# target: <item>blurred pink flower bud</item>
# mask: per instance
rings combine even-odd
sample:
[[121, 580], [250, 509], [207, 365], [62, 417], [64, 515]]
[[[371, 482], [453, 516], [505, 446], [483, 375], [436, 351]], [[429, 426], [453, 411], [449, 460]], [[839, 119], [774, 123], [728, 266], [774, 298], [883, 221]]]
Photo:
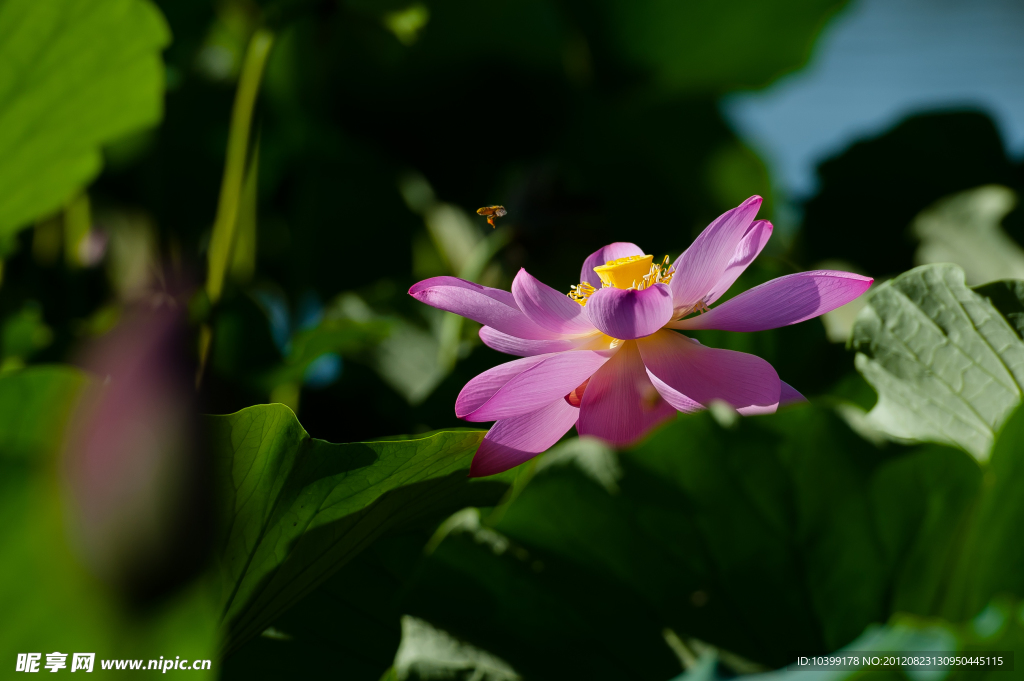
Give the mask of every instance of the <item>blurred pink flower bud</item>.
[[83, 364], [97, 379], [80, 401], [65, 449], [65, 472], [72, 499], [69, 515], [72, 534], [84, 560], [98, 577], [134, 600], [156, 597], [193, 576], [205, 560], [211, 538], [210, 465], [201, 445], [192, 379], [194, 372], [187, 357], [184, 312], [178, 305], [164, 305], [159, 309], [136, 309], [126, 312], [121, 323], [86, 351]]

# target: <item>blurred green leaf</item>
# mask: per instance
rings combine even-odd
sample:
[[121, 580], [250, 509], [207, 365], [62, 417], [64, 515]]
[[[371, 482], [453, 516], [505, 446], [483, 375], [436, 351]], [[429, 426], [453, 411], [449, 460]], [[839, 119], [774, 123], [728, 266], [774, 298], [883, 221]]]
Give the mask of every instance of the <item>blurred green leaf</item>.
[[[1014, 161], [1009, 158], [998, 125], [987, 115], [979, 111], [953, 111], [933, 111], [910, 116], [878, 136], [859, 139], [837, 155], [821, 162], [817, 169], [818, 192], [803, 205], [803, 224], [797, 246], [805, 263], [817, 263], [828, 259], [850, 262], [859, 273], [894, 276], [920, 264], [914, 224], [921, 213], [945, 197], [995, 183], [1021, 191], [1021, 180]], [[1002, 223], [1007, 232], [1021, 242], [1012, 214]], [[855, 214], [845, 210], [853, 201], [862, 209]], [[969, 212], [956, 219], [974, 221]], [[874, 216], [864, 221], [863, 215]]]
[[478, 681], [518, 681], [522, 678], [505, 662], [484, 651], [458, 640], [427, 622], [410, 616], [402, 616], [402, 640], [395, 657], [394, 674], [399, 681], [410, 679], [452, 679], [469, 678]]
[[372, 320], [365, 322], [342, 318], [328, 318], [312, 329], [299, 331], [291, 338], [292, 346], [288, 360], [290, 364], [305, 365], [327, 352], [336, 352], [342, 354], [350, 354], [358, 352], [373, 344], [387, 333], [390, 324], [383, 320]]
[[607, 0], [603, 3], [612, 39], [627, 60], [652, 72], [658, 81], [671, 89], [721, 92], [729, 89], [763, 87], [779, 76], [802, 66], [809, 57], [815, 40], [828, 19], [847, 3], [843, 0], [794, 0], [770, 3], [751, 0], [730, 3], [728, 11], [712, 0], [677, 2], [670, 0]]
[[210, 416], [208, 422], [214, 450], [222, 471], [229, 514], [229, 530], [223, 551], [224, 617], [229, 629], [229, 649], [264, 630], [271, 622], [367, 546], [387, 532], [435, 520], [465, 506], [494, 504], [507, 487], [495, 481], [472, 481], [467, 478], [470, 461], [482, 437], [483, 431], [439, 432], [414, 439], [345, 444], [333, 444], [309, 438], [289, 408], [276, 404], [251, 407], [229, 416]]
[[416, 3], [402, 10], [386, 13], [383, 18], [383, 22], [386, 28], [393, 33], [403, 45], [409, 46], [416, 42], [419, 33], [426, 25], [429, 20], [429, 9], [421, 3]]
[[386, 319], [372, 319], [368, 321], [358, 321], [346, 318], [328, 317], [315, 327], [299, 331], [292, 336], [290, 352], [284, 364], [270, 372], [266, 377], [261, 379], [261, 383], [271, 388], [286, 382], [301, 383], [309, 365], [327, 353], [337, 353], [344, 356], [359, 354], [375, 346], [391, 332], [392, 323]]
[[170, 41], [169, 31], [159, 11], [148, 0], [56, 0], [42, 3], [35, 0], [5, 0], [0, 3], [0, 188], [0, 237], [13, 233], [42, 215], [53, 212], [99, 172], [101, 164], [100, 146], [157, 122], [163, 114], [163, 66], [159, 52]]
[[0, 357], [3, 361], [3, 367], [9, 367], [13, 364], [18, 364], [29, 358], [38, 351], [48, 346], [52, 342], [53, 333], [43, 320], [42, 311], [37, 303], [29, 302], [24, 305], [21, 310], [11, 315], [4, 320], [0, 334]]
[[92, 226], [92, 216], [91, 203], [87, 194], [83, 192], [75, 196], [67, 203], [63, 214], [65, 263], [72, 268], [88, 263], [88, 259], [84, 255], [83, 248]]
[[64, 427], [78, 393], [86, 383], [86, 375], [68, 367], [42, 366], [0, 376], [0, 458], [6, 465], [15, 460], [23, 460], [31, 465], [35, 465], [55, 455], [60, 445]]
[[[416, 34], [417, 39], [413, 47], [420, 68], [430, 65], [435, 68], [456, 69], [467, 60], [477, 62], [496, 57], [502, 60], [538, 71], [561, 66], [561, 40], [564, 36], [564, 22], [558, 7], [542, 0], [501, 0], [483, 5], [466, 0], [428, 4], [429, 19]], [[347, 4], [354, 7], [373, 5], [376, 14], [390, 5], [396, 9], [415, 8], [415, 2], [367, 2], [355, 0]], [[501, 30], [479, 31], [480, 26], [501, 27]], [[397, 36], [390, 38], [399, 45]], [[530, 36], [529, 40], [523, 40], [521, 36]]]
[[1024, 276], [1024, 249], [1001, 227], [1004, 220], [1017, 204], [1017, 194], [1009, 187], [998, 185], [983, 185], [942, 198], [918, 214], [910, 227], [912, 234], [921, 240], [914, 257], [916, 264], [953, 263], [963, 268], [967, 283], [975, 285], [999, 279], [1018, 279]]
[[[402, 317], [381, 315], [375, 312], [355, 293], [347, 293], [339, 296], [328, 317], [353, 319], [367, 325], [375, 324], [387, 332], [377, 338], [378, 342], [367, 360], [384, 381], [411, 405], [418, 405], [425, 401], [453, 370], [458, 359], [465, 356], [471, 346], [477, 342], [475, 328], [469, 330], [463, 317], [422, 306], [416, 310], [429, 322], [426, 330]], [[449, 261], [458, 263], [459, 269], [446, 271], [468, 281], [479, 282], [494, 258], [511, 240], [510, 232], [506, 230], [493, 231], [485, 237], [475, 236], [471, 243], [463, 241], [472, 225], [461, 211], [447, 204], [432, 204], [423, 198], [429, 224], [432, 219], [439, 223], [430, 228], [432, 233], [451, 229], [453, 242], [466, 247], [458, 259], [454, 259], [455, 248], [445, 252]], [[407, 192], [423, 190], [410, 183], [405, 186]], [[443, 244], [443, 238], [434, 234], [438, 244]], [[438, 227], [443, 223], [448, 223], [448, 227]]]
[[[485, 235], [481, 233], [481, 222], [474, 222], [468, 214], [456, 205], [436, 201], [432, 188], [423, 176], [413, 174], [400, 178], [399, 187], [408, 208], [422, 215], [432, 245], [424, 240], [414, 241], [415, 269], [435, 277], [429, 270], [437, 266], [436, 274], [451, 274], [466, 280], [479, 283], [494, 258], [513, 239], [509, 230], [491, 231]], [[412, 405], [422, 403], [452, 371], [460, 355], [466, 348], [463, 342], [465, 318], [451, 313], [420, 310], [431, 324], [430, 333], [402, 319], [394, 321], [391, 332], [377, 348], [374, 367], [384, 380]]]
[[990, 301], [966, 287], [963, 271], [955, 265], [937, 264], [915, 268], [869, 292], [865, 307], [859, 314], [853, 330], [852, 347], [857, 350], [856, 367], [879, 393], [879, 401], [867, 416], [868, 423], [883, 432], [901, 439], [938, 441], [958, 445], [982, 461], [987, 460], [996, 432], [1020, 401], [1024, 374], [1024, 341]]
[[771, 181], [767, 168], [762, 160], [748, 147], [737, 141], [729, 140], [713, 152], [707, 162], [707, 180], [708, 188], [723, 212], [740, 204], [753, 194], [763, 195], [764, 200], [761, 210], [764, 215], [774, 215], [773, 198], [770, 193]]
[[[217, 624], [215, 605], [202, 584], [194, 584], [170, 599], [146, 609], [130, 609], [86, 571], [68, 540], [65, 514], [73, 507], [65, 496], [65, 481], [59, 478], [58, 458], [69, 416], [88, 380], [83, 373], [66, 367], [42, 366], [0, 375], [0, 515], [8, 521], [0, 525], [0, 555], [4, 556], [0, 573], [0, 656], [10, 661], [23, 652], [95, 652], [95, 670], [101, 674], [99, 660], [113, 658], [155, 659], [168, 653], [192, 659], [211, 659], [216, 656]], [[213, 679], [216, 670], [196, 677]]]

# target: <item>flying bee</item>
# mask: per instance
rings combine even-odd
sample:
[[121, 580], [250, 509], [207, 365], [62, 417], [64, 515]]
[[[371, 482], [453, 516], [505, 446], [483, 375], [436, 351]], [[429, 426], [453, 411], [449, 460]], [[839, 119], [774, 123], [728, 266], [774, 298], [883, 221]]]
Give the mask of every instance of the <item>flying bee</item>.
[[492, 228], [496, 227], [494, 220], [497, 218], [505, 216], [507, 212], [503, 206], [497, 205], [487, 206], [477, 209], [477, 214], [480, 215], [487, 216], [487, 223], [492, 226]]

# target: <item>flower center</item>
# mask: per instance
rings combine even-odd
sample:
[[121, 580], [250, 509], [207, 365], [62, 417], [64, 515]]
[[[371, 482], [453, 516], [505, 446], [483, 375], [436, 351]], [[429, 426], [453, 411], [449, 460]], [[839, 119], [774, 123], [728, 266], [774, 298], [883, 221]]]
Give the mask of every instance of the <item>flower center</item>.
[[[607, 261], [605, 265], [594, 267], [594, 272], [599, 276], [603, 287], [643, 290], [657, 283], [670, 283], [675, 270], [669, 264], [669, 259], [666, 255], [662, 262], [657, 264], [653, 264], [653, 255], [635, 255]], [[581, 305], [585, 305], [587, 300], [595, 291], [595, 287], [585, 281], [571, 287], [568, 297]]]
[[644, 255], [640, 256], [629, 256], [609, 261], [605, 265], [594, 267], [594, 272], [599, 276], [604, 287], [613, 287], [621, 289], [632, 288], [650, 272], [653, 259], [653, 255]]

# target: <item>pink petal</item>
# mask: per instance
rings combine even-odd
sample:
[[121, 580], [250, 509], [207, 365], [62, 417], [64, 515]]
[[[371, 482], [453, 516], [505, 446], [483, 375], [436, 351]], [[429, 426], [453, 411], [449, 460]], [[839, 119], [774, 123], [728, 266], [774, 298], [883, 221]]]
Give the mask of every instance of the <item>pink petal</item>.
[[674, 415], [675, 409], [660, 397], [656, 389], [648, 378], [635, 341], [625, 342], [619, 352], [593, 375], [583, 395], [577, 427], [581, 435], [594, 435], [618, 446], [624, 446], [635, 442], [658, 424]]
[[771, 329], [794, 324], [816, 317], [851, 301], [865, 292], [873, 282], [872, 278], [840, 271], [812, 271], [783, 276], [764, 283], [729, 300], [706, 313], [670, 324], [670, 328], [687, 329], [713, 329], [748, 332]]
[[565, 293], [561, 293], [539, 281], [521, 268], [513, 282], [511, 292], [519, 309], [535, 323], [553, 333], [570, 335], [592, 333], [595, 329], [584, 311], [584, 307], [570, 299]]
[[659, 380], [655, 384], [661, 391], [662, 385], [670, 389], [661, 393], [667, 402], [676, 406], [680, 395], [689, 399], [676, 408], [682, 409], [694, 400], [706, 407], [715, 399], [724, 400], [742, 414], [770, 413], [776, 411], [781, 396], [781, 382], [773, 367], [766, 361], [753, 355], [729, 350], [709, 348], [694, 342], [682, 335], [671, 331], [662, 331], [652, 337], [640, 340], [637, 344], [648, 373]]
[[677, 410], [683, 413], [693, 413], [705, 409], [704, 405], [691, 399], [673, 388], [653, 374], [647, 371], [648, 377], [656, 389], [663, 399]]
[[585, 309], [590, 319], [599, 330], [611, 337], [626, 340], [640, 338], [654, 333], [670, 321], [673, 315], [673, 304], [671, 291], [666, 284], [656, 284], [644, 290], [608, 288], [603, 288], [595, 292], [588, 300]]
[[738, 246], [724, 273], [705, 299], [705, 303], [709, 305], [719, 299], [731, 286], [742, 273], [759, 254], [769, 240], [773, 230], [772, 224], [765, 219], [753, 222]]
[[419, 282], [410, 288], [409, 294], [418, 300], [433, 307], [454, 313], [511, 335], [522, 338], [540, 340], [556, 338], [557, 334], [541, 327], [527, 317], [518, 307], [510, 292], [483, 286], [450, 276], [439, 276]]
[[723, 214], [708, 226], [675, 262], [675, 274], [671, 282], [676, 309], [687, 309], [705, 298], [725, 273], [762, 202], [761, 196], [753, 196], [737, 207]]
[[587, 257], [582, 267], [580, 278], [580, 282], [587, 282], [597, 288], [601, 288], [602, 284], [600, 278], [594, 271], [593, 267], [604, 265], [609, 261], [635, 255], [644, 255], [643, 251], [636, 245], [628, 242], [615, 242], [600, 249]]
[[791, 403], [798, 402], [805, 402], [808, 400], [793, 387], [784, 381], [780, 381], [781, 387], [780, 401], [779, 402], [780, 406]]
[[492, 368], [478, 375], [472, 379], [464, 386], [456, 400], [455, 409], [457, 417], [462, 418], [484, 405], [499, 390], [512, 379], [528, 369], [545, 360], [548, 356], [540, 355], [507, 362]]
[[[618, 349], [610, 351], [579, 350], [521, 359], [507, 364], [535, 362], [537, 363], [512, 377], [502, 386], [482, 405], [473, 411], [459, 416], [470, 421], [494, 421], [526, 414], [565, 396], [590, 376], [616, 353]], [[481, 382], [492, 385], [488, 379]]]
[[530, 459], [554, 445], [577, 421], [580, 410], [567, 404], [563, 398], [559, 399], [531, 413], [498, 421], [492, 426], [475, 455], [471, 464], [470, 477], [478, 477], [492, 475], [508, 470]]
[[500, 352], [523, 357], [573, 350], [593, 341], [598, 334], [595, 330], [594, 335], [564, 339], [538, 340], [521, 339], [501, 332], [487, 326], [482, 326], [479, 331], [480, 339], [489, 347]]

